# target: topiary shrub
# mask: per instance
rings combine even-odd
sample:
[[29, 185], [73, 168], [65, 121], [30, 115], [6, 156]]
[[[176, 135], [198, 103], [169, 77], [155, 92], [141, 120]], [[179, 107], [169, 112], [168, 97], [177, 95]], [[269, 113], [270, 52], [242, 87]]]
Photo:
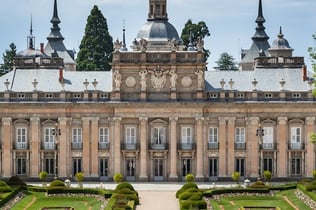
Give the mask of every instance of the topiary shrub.
[[65, 187], [65, 183], [63, 181], [59, 180], [54, 180], [54, 181], [50, 183], [50, 187]]
[[21, 186], [26, 186], [26, 183], [21, 179], [17, 176], [14, 176], [10, 177], [8, 181], [6, 181], [8, 185], [12, 186], [16, 185]]
[[82, 183], [84, 179], [84, 173], [80, 172], [79, 172], [75, 174], [76, 180], [78, 181], [80, 189], [81, 188], [83, 187]]
[[264, 182], [260, 181], [256, 181], [255, 183], [250, 186], [250, 188], [267, 188], [267, 187]]
[[193, 182], [195, 178], [193, 174], [187, 174], [185, 177], [186, 182]]
[[118, 184], [117, 183], [116, 190], [120, 190], [125, 188], [129, 189], [133, 191], [135, 191], [133, 186], [128, 182], [122, 182]]
[[12, 188], [5, 183], [4, 181], [0, 181], [0, 193], [12, 192]]
[[117, 184], [123, 181], [123, 175], [120, 173], [116, 173], [115, 175], [114, 173], [113, 179]]

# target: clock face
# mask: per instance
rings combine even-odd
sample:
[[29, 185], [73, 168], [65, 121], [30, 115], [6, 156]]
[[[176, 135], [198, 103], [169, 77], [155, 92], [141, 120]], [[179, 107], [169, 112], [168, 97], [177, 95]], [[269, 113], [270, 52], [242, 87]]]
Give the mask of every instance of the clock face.
[[125, 84], [126, 86], [131, 88], [134, 87], [135, 87], [136, 83], [136, 81], [135, 77], [131, 76], [128, 76], [125, 80]]
[[190, 87], [192, 84], [192, 80], [190, 76], [185, 76], [181, 79], [181, 83], [183, 87]]

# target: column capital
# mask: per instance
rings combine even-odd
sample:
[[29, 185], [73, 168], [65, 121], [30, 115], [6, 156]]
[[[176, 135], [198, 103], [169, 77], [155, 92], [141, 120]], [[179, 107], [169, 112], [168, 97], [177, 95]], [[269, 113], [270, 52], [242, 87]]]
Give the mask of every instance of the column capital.
[[228, 123], [228, 125], [234, 125], [235, 123], [236, 118], [234, 117], [229, 117], [228, 119], [227, 117]]
[[171, 117], [170, 116], [169, 121], [174, 122], [178, 121], [178, 117]]
[[278, 117], [278, 124], [281, 125], [286, 125], [288, 120], [288, 118], [286, 117]]
[[39, 122], [40, 120], [40, 118], [36, 116], [32, 116], [34, 117], [30, 117], [30, 121], [33, 122]]
[[115, 124], [120, 124], [122, 120], [122, 117], [113, 117], [112, 120]]
[[148, 119], [148, 117], [139, 117], [139, 121], [142, 123], [147, 123]]
[[250, 125], [259, 125], [260, 123], [260, 118], [258, 117], [249, 117], [248, 116], [247, 121]]
[[61, 125], [66, 125], [67, 123], [67, 122], [71, 120], [71, 118], [63, 117], [59, 117], [58, 119], [58, 123]]
[[195, 116], [195, 120], [198, 122], [202, 122], [206, 119], [205, 118], [201, 116], [197, 116], [196, 118]]
[[12, 121], [12, 118], [10, 117], [3, 117], [2, 120], [2, 124], [5, 125], [11, 125]]
[[315, 123], [315, 117], [306, 117], [306, 119], [305, 120], [307, 125], [314, 125]]
[[226, 125], [226, 118], [220, 117], [218, 118], [219, 124], [220, 125]]

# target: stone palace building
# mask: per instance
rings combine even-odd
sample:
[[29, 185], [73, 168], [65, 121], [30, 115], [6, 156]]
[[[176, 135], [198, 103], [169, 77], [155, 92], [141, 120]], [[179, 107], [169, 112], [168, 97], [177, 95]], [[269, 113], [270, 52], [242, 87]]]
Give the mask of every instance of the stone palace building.
[[15, 69], [0, 78], [0, 131], [1, 135], [0, 162], [0, 176], [5, 178], [15, 175], [28, 179], [37, 179], [40, 171], [47, 171], [50, 177], [71, 178], [78, 172], [84, 172], [86, 180], [111, 180], [114, 173], [122, 173], [128, 181], [182, 181], [187, 173], [193, 173], [198, 181], [231, 180], [231, 174], [238, 170], [243, 178], [258, 178], [266, 170], [271, 171], [274, 179], [286, 179], [310, 177], [315, 166], [315, 147], [310, 141], [310, 134], [315, 132], [315, 99], [312, 93], [313, 80], [306, 69], [303, 57], [293, 57], [291, 48], [281, 29], [270, 47], [265, 31], [262, 4], [260, 0], [253, 43], [249, 49], [242, 51], [242, 58], [239, 71], [224, 71], [206, 70], [203, 48], [203, 39], [191, 44], [186, 51], [177, 31], [168, 19], [166, 0], [149, 0], [148, 17], [147, 21], [140, 29], [130, 50], [126, 50], [125, 35], [122, 42], [115, 42], [111, 72], [75, 72], [74, 53], [66, 49], [58, 24], [57, 1], [55, 0], [51, 31], [46, 48], [42, 43], [39, 51], [34, 48], [35, 39], [31, 32], [28, 38], [28, 46], [26, 50], [19, 52], [15, 60]]

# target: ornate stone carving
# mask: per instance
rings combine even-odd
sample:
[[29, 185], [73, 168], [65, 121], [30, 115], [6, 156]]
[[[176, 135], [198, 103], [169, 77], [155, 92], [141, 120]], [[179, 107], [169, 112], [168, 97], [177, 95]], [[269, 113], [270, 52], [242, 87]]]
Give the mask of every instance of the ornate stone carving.
[[167, 79], [166, 74], [170, 72], [161, 68], [159, 67], [161, 66], [157, 66], [154, 70], [149, 70], [149, 71], [151, 74], [151, 83], [154, 88], [158, 91], [165, 87]]
[[125, 80], [125, 85], [130, 88], [131, 88], [135, 87], [136, 83], [136, 81], [135, 77], [131, 76], [128, 76]]
[[169, 72], [170, 76], [170, 86], [171, 90], [176, 90], [177, 80], [178, 76], [175, 72], [175, 70], [172, 70]]
[[115, 70], [113, 74], [114, 86], [114, 90], [120, 90], [121, 82], [121, 75], [118, 70]]
[[148, 72], [147, 70], [143, 70], [139, 72], [140, 78], [141, 91], [146, 91], [147, 87], [147, 80], [146, 76]]
[[181, 82], [182, 86], [187, 88], [191, 86], [192, 84], [192, 80], [190, 76], [184, 76], [183, 78], [182, 76]]
[[200, 90], [203, 88], [204, 80], [204, 71], [202, 70], [198, 70], [194, 73], [197, 75], [197, 89]]

